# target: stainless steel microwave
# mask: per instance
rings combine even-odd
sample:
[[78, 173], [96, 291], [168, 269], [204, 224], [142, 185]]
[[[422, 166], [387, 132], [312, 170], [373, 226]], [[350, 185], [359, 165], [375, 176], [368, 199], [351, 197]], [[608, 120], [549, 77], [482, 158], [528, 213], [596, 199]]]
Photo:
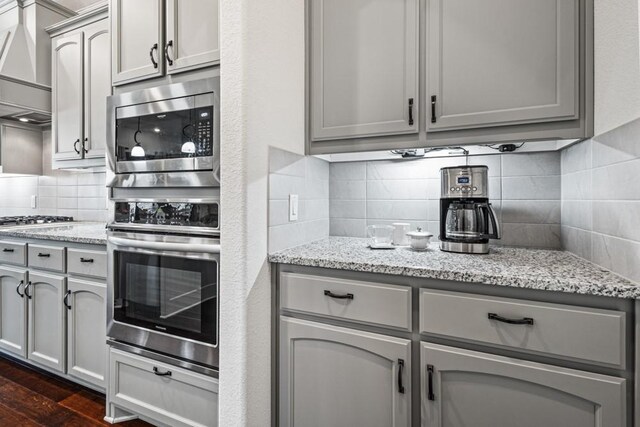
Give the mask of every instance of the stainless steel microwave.
[[108, 98], [108, 166], [113, 175], [107, 186], [120, 188], [139, 187], [219, 187], [219, 91], [220, 86], [219, 77], [210, 78], [146, 89], [112, 96]]

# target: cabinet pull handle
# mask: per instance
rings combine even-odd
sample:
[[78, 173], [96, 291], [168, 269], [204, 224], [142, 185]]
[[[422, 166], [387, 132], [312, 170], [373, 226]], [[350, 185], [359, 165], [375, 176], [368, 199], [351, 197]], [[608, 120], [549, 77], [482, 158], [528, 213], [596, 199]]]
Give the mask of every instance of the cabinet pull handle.
[[68, 310], [71, 310], [72, 308], [68, 301], [68, 297], [72, 294], [72, 291], [68, 289], [63, 299], [63, 303]]
[[38, 253], [38, 257], [49, 258], [51, 255], [48, 253]]
[[398, 379], [397, 377], [398, 385], [398, 391], [401, 395], [405, 393], [405, 388], [403, 384], [403, 376], [405, 364], [403, 359], [398, 359]]
[[23, 282], [25, 281], [21, 280], [16, 288], [16, 291], [21, 298], [24, 298], [24, 293], [21, 293], [20, 291], [20, 287], [25, 283]]
[[432, 365], [427, 365], [428, 381], [428, 400], [433, 401], [435, 401], [435, 396], [433, 390], [433, 382], [434, 366]]
[[534, 319], [526, 317], [521, 319], [514, 319], [506, 318], [494, 313], [488, 313], [488, 320], [494, 320], [505, 323], [509, 324], [518, 325], [534, 325]]
[[152, 63], [154, 68], [157, 69], [158, 67], [158, 63], [155, 61], [153, 53], [155, 49], [156, 52], [158, 48], [158, 44], [156, 42], [151, 48], [149, 52], [150, 59]]
[[414, 98], [409, 98], [408, 103], [408, 111], [409, 115], [408, 124], [411, 126], [413, 126], [414, 122], [413, 116], [413, 112]]
[[80, 154], [80, 152], [78, 148], [78, 145], [80, 141], [80, 139], [77, 139], [74, 143], [73, 148], [74, 146], [74, 151], [78, 154]]
[[173, 41], [171, 40], [166, 44], [165, 49], [165, 57], [167, 61], [169, 66], [173, 66], [173, 61], [169, 54], [169, 50], [170, 46], [172, 49], [173, 45]]
[[81, 256], [80, 261], [82, 263], [93, 263], [94, 261], [94, 259], [88, 258], [82, 258]]
[[32, 299], [32, 295], [31, 295], [27, 292], [30, 287], [32, 286], [32, 282], [30, 281], [29, 281], [24, 289], [24, 293], [27, 297], [28, 299]]
[[431, 123], [435, 123], [437, 122], [436, 113], [436, 102], [437, 98], [436, 95], [432, 95], [431, 98]]
[[86, 144], [88, 141], [88, 137], [85, 137], [82, 143], [82, 152], [84, 153], [88, 153], [88, 150], [86, 148]]
[[347, 299], [352, 300], [354, 299], [354, 295], [350, 293], [344, 294], [335, 294], [328, 290], [324, 290], [324, 295], [336, 299]]
[[3, 252], [9, 253], [13, 253], [14, 251], [14, 249], [8, 248], [3, 248]]
[[153, 369], [154, 374], [158, 376], [172, 376], [172, 372], [170, 371], [161, 372], [158, 368], [154, 366]]

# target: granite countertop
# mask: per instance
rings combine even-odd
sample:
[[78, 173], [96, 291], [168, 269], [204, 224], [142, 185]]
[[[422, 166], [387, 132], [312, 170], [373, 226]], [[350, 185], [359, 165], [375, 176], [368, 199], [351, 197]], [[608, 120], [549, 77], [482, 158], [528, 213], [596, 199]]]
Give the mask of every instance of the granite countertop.
[[430, 244], [429, 251], [416, 252], [404, 246], [391, 250], [372, 250], [367, 247], [368, 239], [341, 237], [330, 237], [319, 241], [271, 254], [268, 261], [277, 263], [416, 277], [555, 291], [622, 298], [640, 298], [640, 286], [588, 261], [582, 259], [566, 251], [499, 247], [493, 247], [489, 255], [454, 254], [440, 251], [437, 243]]
[[38, 239], [91, 244], [106, 245], [106, 234], [105, 223], [99, 222], [68, 222], [66, 223], [58, 223], [35, 225], [0, 227], [0, 237], [4, 236], [29, 239]]

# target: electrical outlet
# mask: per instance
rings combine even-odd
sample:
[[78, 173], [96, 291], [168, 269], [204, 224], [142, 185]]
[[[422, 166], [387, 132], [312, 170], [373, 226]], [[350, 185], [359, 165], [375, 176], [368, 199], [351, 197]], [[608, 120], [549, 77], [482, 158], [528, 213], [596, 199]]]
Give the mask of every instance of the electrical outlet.
[[290, 194], [289, 197], [289, 221], [297, 221], [298, 219], [299, 203], [299, 198], [297, 194]]
[[37, 207], [37, 197], [36, 195], [32, 195], [31, 198], [31, 207], [32, 209], [36, 209]]

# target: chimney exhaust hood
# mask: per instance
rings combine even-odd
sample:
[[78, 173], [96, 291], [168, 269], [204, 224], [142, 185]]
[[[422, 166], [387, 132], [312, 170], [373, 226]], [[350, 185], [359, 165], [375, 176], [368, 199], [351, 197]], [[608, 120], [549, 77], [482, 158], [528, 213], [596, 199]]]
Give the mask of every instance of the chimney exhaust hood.
[[27, 121], [33, 124], [45, 124], [51, 122], [51, 40], [44, 28], [74, 15], [76, 13], [51, 0], [0, 0], [0, 118]]

